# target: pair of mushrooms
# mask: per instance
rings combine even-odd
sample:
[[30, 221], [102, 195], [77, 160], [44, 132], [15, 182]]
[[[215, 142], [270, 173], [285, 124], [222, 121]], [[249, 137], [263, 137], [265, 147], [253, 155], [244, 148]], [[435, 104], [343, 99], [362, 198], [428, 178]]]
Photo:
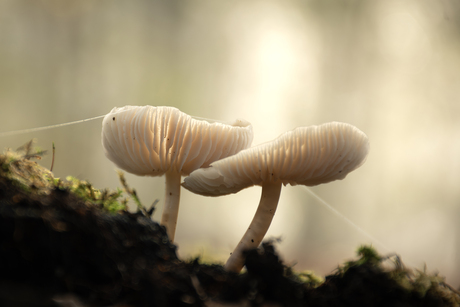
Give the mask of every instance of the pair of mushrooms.
[[165, 226], [171, 241], [173, 242], [178, 213], [181, 175], [187, 176], [182, 186], [192, 192], [206, 196], [219, 196], [234, 193], [254, 185], [262, 185], [262, 196], [257, 210], [251, 224], [225, 265], [225, 270], [239, 272], [244, 265], [243, 251], [258, 247], [269, 227], [275, 213], [283, 184], [312, 186], [344, 178], [349, 173], [365, 162], [369, 149], [368, 137], [357, 128], [349, 124], [334, 122], [317, 126], [301, 127], [283, 134], [273, 141], [249, 148], [253, 137], [252, 126], [244, 120], [238, 120], [228, 125], [197, 120], [171, 107], [154, 107], [150, 106], [138, 107], [128, 106], [123, 108], [115, 108], [103, 119], [102, 142], [106, 156], [119, 167], [133, 174], [153, 176], [166, 175], [165, 204], [161, 224]]

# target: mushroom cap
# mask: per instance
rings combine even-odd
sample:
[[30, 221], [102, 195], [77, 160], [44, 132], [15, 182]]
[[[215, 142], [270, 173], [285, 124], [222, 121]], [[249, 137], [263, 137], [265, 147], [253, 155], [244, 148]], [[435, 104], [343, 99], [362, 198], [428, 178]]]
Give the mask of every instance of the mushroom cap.
[[173, 107], [135, 106], [127, 106], [120, 108], [114, 108], [104, 118], [102, 124], [102, 143], [106, 157], [122, 169], [133, 174], [145, 176], [160, 176], [170, 170], [178, 171], [182, 175], [187, 175], [197, 168], [209, 166], [210, 163], [234, 154], [245, 148], [249, 147], [253, 138], [252, 127], [249, 122], [239, 119], [229, 124], [212, 123], [202, 120], [197, 120]]
[[355, 127], [346, 123], [332, 122], [317, 126], [301, 127], [283, 134], [274, 140], [242, 151], [235, 155], [212, 163], [210, 167], [196, 170], [184, 179], [183, 187], [195, 193], [206, 196], [217, 196], [235, 193], [245, 188], [255, 185], [261, 185], [265, 182], [280, 182], [284, 184], [313, 186], [345, 178], [347, 174], [357, 168], [365, 162], [369, 149], [368, 137], [361, 131]]

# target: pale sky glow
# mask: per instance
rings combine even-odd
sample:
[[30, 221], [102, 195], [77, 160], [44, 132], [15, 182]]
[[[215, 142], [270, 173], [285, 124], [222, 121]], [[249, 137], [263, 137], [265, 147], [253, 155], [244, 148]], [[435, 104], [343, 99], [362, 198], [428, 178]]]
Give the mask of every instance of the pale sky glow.
[[305, 94], [312, 98], [307, 101], [310, 106], [314, 103], [316, 76], [317, 71], [314, 64], [317, 60], [316, 48], [308, 48], [308, 45], [314, 45], [315, 35], [308, 36], [303, 30], [308, 30], [308, 24], [291, 8], [274, 3], [269, 3], [260, 8], [251, 11], [244, 8], [237, 8], [230, 12], [227, 27], [239, 30], [229, 32], [229, 38], [233, 52], [231, 71], [226, 80], [234, 90], [230, 94], [228, 112], [250, 119], [257, 131], [255, 135], [254, 144], [259, 144], [270, 140], [287, 130], [295, 128], [289, 126], [287, 119], [295, 111], [290, 105]]
[[423, 23], [423, 19], [412, 12], [410, 8], [405, 7], [404, 2], [401, 2], [401, 5], [396, 5], [381, 13], [378, 20], [379, 26], [379, 32], [382, 52], [387, 61], [394, 64], [407, 73], [420, 73], [426, 68], [431, 60], [432, 54], [432, 50], [428, 35], [426, 33], [426, 27]]

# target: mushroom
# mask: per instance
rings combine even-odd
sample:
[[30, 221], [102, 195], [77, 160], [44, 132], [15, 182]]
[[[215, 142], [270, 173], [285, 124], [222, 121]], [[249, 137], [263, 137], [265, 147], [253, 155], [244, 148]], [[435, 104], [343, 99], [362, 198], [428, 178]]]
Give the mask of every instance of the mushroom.
[[349, 173], [364, 163], [369, 150], [368, 138], [364, 133], [352, 125], [336, 122], [332, 122], [317, 126], [301, 127], [283, 134], [274, 140], [242, 151], [235, 155], [212, 163], [209, 167], [196, 170], [184, 179], [183, 187], [192, 192], [206, 196], [218, 196], [236, 193], [245, 188], [255, 185], [262, 185], [262, 193], [259, 205], [253, 219], [246, 232], [226, 263], [224, 268], [229, 271], [239, 272], [244, 266], [243, 251], [259, 246], [271, 223], [277, 207], [282, 184], [313, 186], [344, 178]]
[[206, 167], [215, 161], [232, 155], [250, 146], [253, 138], [252, 127], [249, 122], [239, 119], [229, 124], [217, 123], [212, 123], [202, 120], [197, 120], [173, 107], [133, 106], [127, 106], [120, 108], [114, 108], [104, 117], [102, 125], [102, 143], [106, 157], [122, 169], [133, 174], [143, 176], [160, 176], [165, 175], [166, 184], [164, 209], [160, 223], [165, 226], [170, 240], [174, 241], [179, 206], [181, 177], [189, 174], [200, 167]]

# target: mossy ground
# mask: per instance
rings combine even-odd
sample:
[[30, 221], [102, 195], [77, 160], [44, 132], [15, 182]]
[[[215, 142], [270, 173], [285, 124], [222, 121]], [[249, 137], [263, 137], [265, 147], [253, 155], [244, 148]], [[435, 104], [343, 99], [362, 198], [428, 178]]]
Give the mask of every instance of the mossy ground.
[[[246, 270], [242, 275], [224, 272], [222, 265], [201, 263], [199, 259], [184, 261], [177, 258], [175, 245], [170, 244], [164, 228], [149, 219], [151, 212], [146, 212], [138, 201], [135, 193], [121, 177], [124, 188], [113, 191], [96, 189], [89, 183], [69, 176], [66, 181], [54, 178], [53, 174], [32, 160], [41, 156], [44, 152], [32, 148], [30, 143], [18, 151], [6, 151], [0, 159], [0, 306], [58, 306], [53, 296], [71, 293], [86, 305], [95, 306], [354, 306], [460, 306], [460, 294], [444, 282], [443, 276], [427, 274], [424, 270], [409, 270], [397, 255], [381, 256], [370, 246], [362, 246], [358, 250], [356, 259], [345, 263], [324, 279], [307, 272], [298, 272], [282, 263], [277, 254], [274, 242], [264, 242], [259, 250], [247, 251]], [[126, 198], [132, 198], [140, 206], [137, 213], [126, 212]]]
[[0, 165], [1, 163], [0, 175], [5, 178], [10, 180], [12, 184], [27, 192], [37, 195], [49, 195], [53, 189], [66, 189], [88, 203], [91, 206], [98, 205], [101, 210], [114, 213], [127, 209], [127, 204], [128, 200], [126, 194], [136, 203], [138, 207], [142, 207], [134, 189], [129, 188], [124, 178], [123, 173], [119, 173], [120, 180], [125, 191], [119, 188], [115, 191], [111, 191], [108, 189], [99, 190], [94, 187], [87, 181], [78, 179], [72, 176], [67, 176], [64, 180], [60, 178], [55, 178], [51, 171], [41, 166], [33, 160], [39, 159], [47, 152], [37, 148], [32, 148], [33, 140], [15, 151], [7, 150], [0, 156]]

